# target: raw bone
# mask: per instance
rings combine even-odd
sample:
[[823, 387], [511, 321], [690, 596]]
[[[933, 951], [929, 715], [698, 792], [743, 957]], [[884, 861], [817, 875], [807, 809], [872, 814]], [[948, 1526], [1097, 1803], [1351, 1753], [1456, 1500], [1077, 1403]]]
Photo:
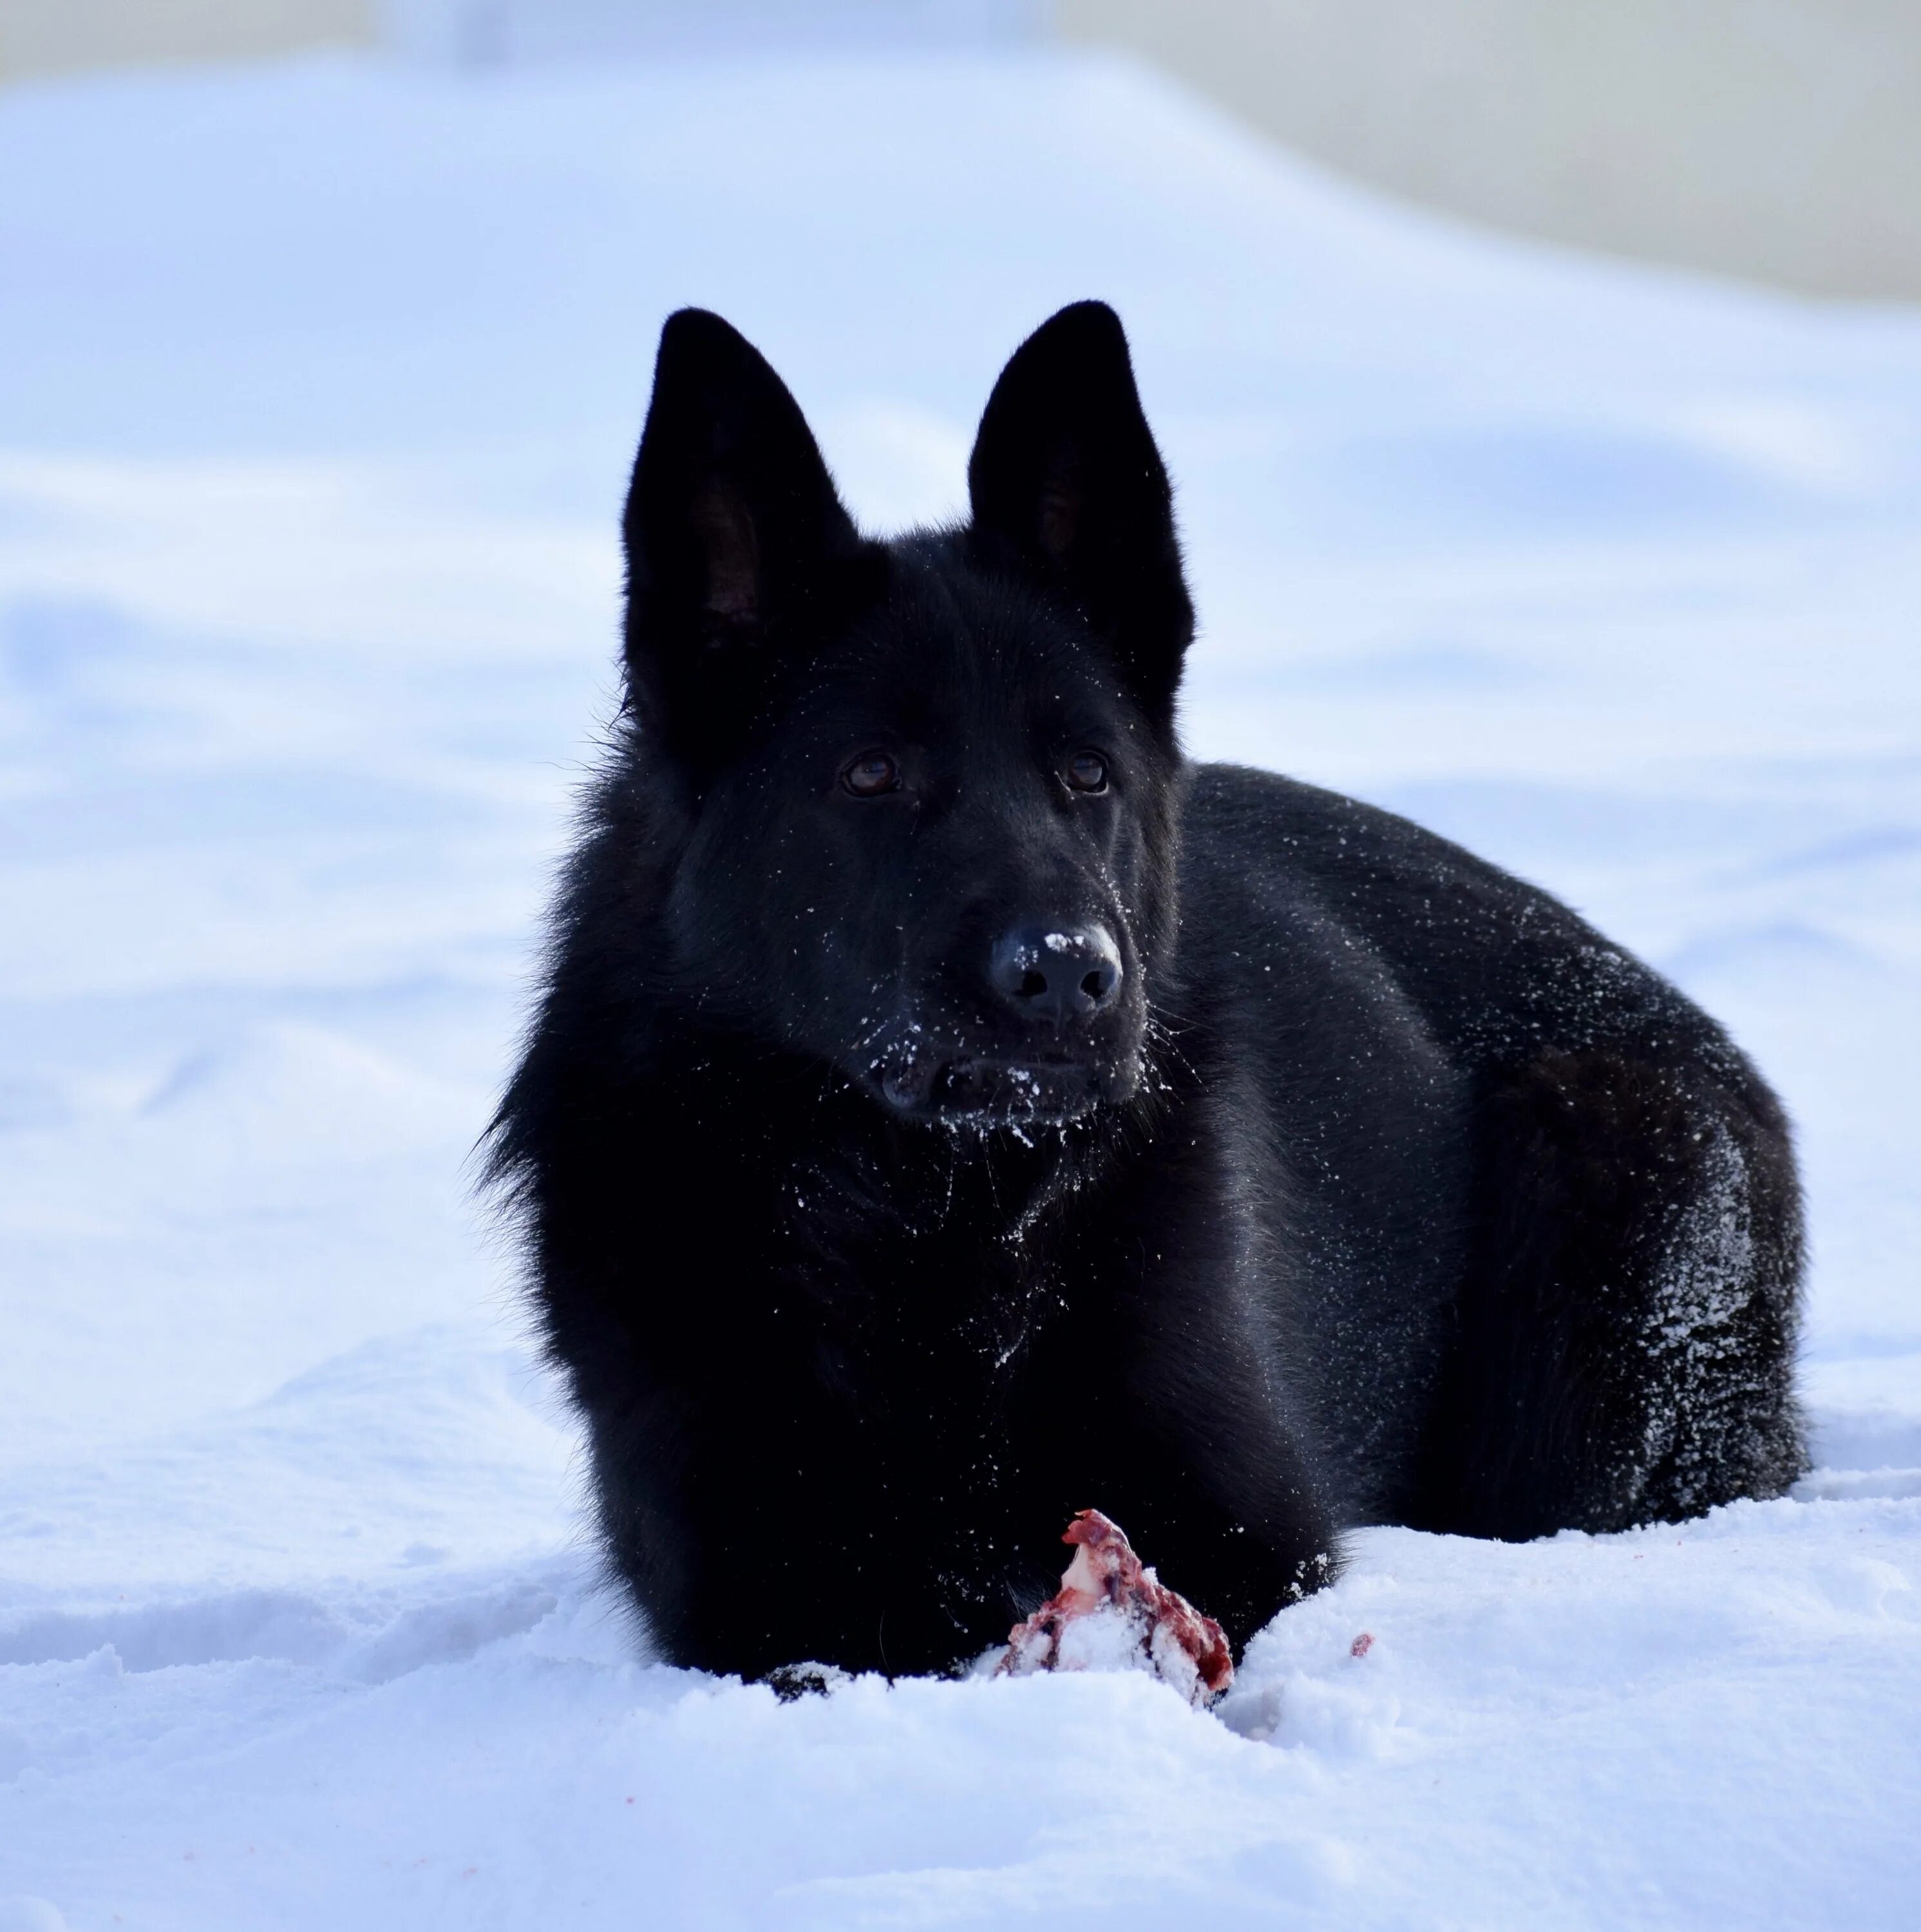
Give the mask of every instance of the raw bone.
[[1150, 1669], [1197, 1707], [1209, 1704], [1230, 1686], [1234, 1674], [1229, 1647], [1220, 1625], [1159, 1582], [1153, 1569], [1143, 1567], [1121, 1528], [1097, 1510], [1079, 1511], [1061, 1540], [1076, 1547], [1058, 1594], [1015, 1628], [995, 1674], [1022, 1676], [1045, 1670], [1134, 1666]]

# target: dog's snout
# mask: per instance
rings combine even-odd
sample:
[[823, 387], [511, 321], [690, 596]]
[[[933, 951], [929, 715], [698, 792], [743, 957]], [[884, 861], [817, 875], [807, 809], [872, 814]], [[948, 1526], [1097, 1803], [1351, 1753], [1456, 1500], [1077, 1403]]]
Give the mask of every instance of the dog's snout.
[[1121, 986], [1124, 969], [1113, 938], [1101, 926], [1062, 927], [1037, 923], [1018, 926], [1002, 934], [992, 948], [989, 976], [997, 992], [1017, 1011], [1034, 1020], [1054, 1023], [1092, 1018], [1112, 1005]]

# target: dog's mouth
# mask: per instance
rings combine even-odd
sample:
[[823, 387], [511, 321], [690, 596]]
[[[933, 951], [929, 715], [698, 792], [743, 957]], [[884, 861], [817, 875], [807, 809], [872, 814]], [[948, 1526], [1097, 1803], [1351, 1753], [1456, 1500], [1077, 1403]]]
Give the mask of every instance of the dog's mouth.
[[1064, 1125], [1082, 1118], [1117, 1094], [1118, 1081], [1112, 1070], [1092, 1060], [1025, 1056], [1004, 1058], [966, 1054], [947, 1059], [920, 1053], [891, 1059], [876, 1069], [881, 1094], [890, 1108], [902, 1117], [955, 1124], [1013, 1126]]

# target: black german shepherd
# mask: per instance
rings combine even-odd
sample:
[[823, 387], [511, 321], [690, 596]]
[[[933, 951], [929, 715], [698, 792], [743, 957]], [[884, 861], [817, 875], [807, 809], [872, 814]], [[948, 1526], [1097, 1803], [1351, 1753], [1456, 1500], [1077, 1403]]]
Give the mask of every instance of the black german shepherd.
[[1801, 1248], [1796, 1178], [1781, 1107], [1721, 1028], [1548, 896], [1398, 818], [1275, 776], [1184, 760], [1175, 701], [1193, 621], [1163, 468], [1113, 312], [1091, 302], [1058, 314], [1013, 356], [989, 400], [969, 466], [971, 520], [882, 544], [857, 532], [788, 389], [725, 322], [691, 310], [668, 321], [628, 502], [625, 702], [557, 904], [545, 997], [492, 1132], [491, 1170], [522, 1214], [545, 1336], [587, 1423], [605, 1547], [668, 1658], [752, 1676], [803, 1660], [896, 1672], [938, 1670], [980, 1652], [1055, 1581], [1063, 1525], [1082, 1508], [1102, 1509], [1237, 1641], [1335, 1572], [1343, 1527], [1379, 1521], [1508, 1540], [1686, 1516], [1736, 1496], [1776, 1495], [1805, 1467], [1793, 1376]]

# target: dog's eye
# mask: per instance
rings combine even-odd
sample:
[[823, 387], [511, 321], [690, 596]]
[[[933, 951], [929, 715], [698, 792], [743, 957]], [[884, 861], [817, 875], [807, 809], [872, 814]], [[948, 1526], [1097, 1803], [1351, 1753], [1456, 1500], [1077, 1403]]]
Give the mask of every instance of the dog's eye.
[[841, 781], [843, 788], [854, 796], [865, 798], [875, 797], [900, 789], [901, 776], [897, 761], [886, 752], [876, 750], [863, 752], [850, 762], [842, 770]]
[[1068, 763], [1064, 776], [1070, 788], [1085, 793], [1098, 793], [1106, 789], [1109, 773], [1106, 761], [1100, 754], [1088, 749], [1078, 752]]

